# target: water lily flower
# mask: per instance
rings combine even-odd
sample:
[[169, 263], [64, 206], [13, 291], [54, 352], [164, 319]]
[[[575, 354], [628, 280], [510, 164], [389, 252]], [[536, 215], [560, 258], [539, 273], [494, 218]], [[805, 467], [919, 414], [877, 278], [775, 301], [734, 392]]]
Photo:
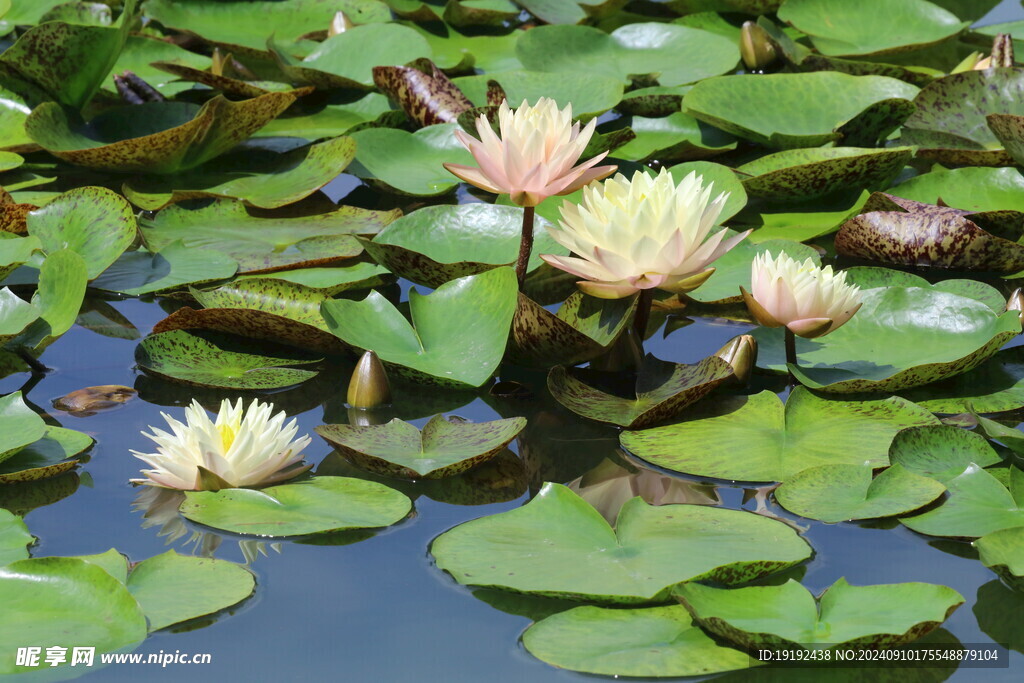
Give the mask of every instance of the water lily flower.
[[768, 327], [785, 326], [790, 333], [807, 338], [813, 338], [828, 334], [847, 322], [862, 305], [859, 286], [846, 284], [846, 272], [834, 273], [830, 265], [820, 269], [809, 257], [802, 264], [783, 252], [774, 259], [768, 251], [756, 257], [752, 265], [752, 289], [749, 293], [741, 287], [741, 292], [748, 308], [759, 324]]
[[576, 284], [587, 294], [602, 298], [620, 298], [655, 288], [674, 293], [691, 291], [707, 280], [715, 271], [709, 265], [740, 242], [750, 231], [726, 238], [726, 231], [711, 232], [728, 198], [728, 193], [714, 195], [712, 183], [703, 185], [703, 178], [692, 172], [677, 185], [666, 169], [654, 176], [638, 170], [630, 180], [619, 174], [601, 184], [585, 188], [580, 206], [565, 201], [561, 209], [560, 228], [548, 228], [552, 238], [578, 256], [540, 255], [548, 264], [585, 279]]
[[285, 426], [286, 413], [282, 412], [272, 416], [273, 405], [254, 400], [245, 411], [240, 398], [234, 406], [227, 399], [222, 402], [215, 422], [210, 419], [201, 405], [195, 399], [186, 411], [186, 424], [162, 413], [172, 433], [151, 427], [153, 434], [142, 433], [157, 444], [157, 453], [131, 452], [154, 469], [142, 470], [144, 476], [131, 482], [182, 490], [211, 490], [272, 484], [289, 479], [309, 469], [312, 465], [301, 465], [302, 451], [312, 441], [308, 435], [293, 440], [298, 428], [294, 419]]

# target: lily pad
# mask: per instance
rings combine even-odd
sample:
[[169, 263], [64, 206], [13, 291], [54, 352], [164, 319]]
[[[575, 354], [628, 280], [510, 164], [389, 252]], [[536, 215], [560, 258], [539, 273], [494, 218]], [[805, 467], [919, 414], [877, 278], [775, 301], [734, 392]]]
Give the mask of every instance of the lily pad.
[[[77, 558], [48, 557], [44, 558], [20, 560], [0, 569], [0, 599], [11, 614], [18, 614], [18, 620], [5, 620], [0, 627], [0, 640], [9, 643], [25, 642], [58, 643], [65, 648], [84, 647], [107, 653], [129, 650], [146, 638], [147, 631], [146, 618], [137, 601], [121, 583], [99, 566]], [[16, 664], [14, 649], [0, 655], [0, 673], [7, 675], [22, 673], [26, 670]]]
[[5, 344], [25, 330], [27, 326], [39, 318], [39, 310], [30, 303], [18, 297], [9, 288], [5, 287], [0, 290], [0, 344]]
[[[379, 263], [397, 275], [429, 287], [437, 287], [451, 280], [484, 272], [503, 265], [513, 265], [518, 257], [524, 211], [520, 208], [475, 203], [460, 205], [441, 205], [425, 207], [400, 218], [385, 228], [371, 240], [361, 240], [367, 252]], [[568, 251], [552, 239], [548, 233], [551, 224], [543, 218], [535, 218], [534, 231], [536, 239], [527, 272], [541, 266], [540, 253], [566, 255]]]
[[378, 180], [399, 193], [420, 196], [429, 196], [447, 193], [461, 182], [447, 171], [441, 164], [447, 162], [474, 165], [473, 157], [453, 133], [461, 127], [456, 123], [435, 125], [420, 129], [413, 133], [402, 130], [389, 128], [375, 128], [358, 131], [350, 135], [357, 143], [356, 165], [349, 171], [362, 178], [370, 178]]
[[154, 211], [183, 200], [216, 197], [241, 199], [248, 205], [269, 209], [278, 208], [301, 200], [316, 192], [344, 171], [355, 156], [355, 142], [349, 137], [339, 137], [278, 155], [272, 161], [255, 164], [247, 160], [243, 171], [235, 160], [220, 158], [184, 176], [133, 178], [122, 187], [125, 195], [132, 203], [144, 209]]
[[970, 167], [950, 169], [938, 167], [927, 173], [918, 175], [885, 191], [891, 195], [935, 206], [940, 201], [950, 207], [971, 212], [968, 216], [983, 212], [1024, 212], [1024, 177], [1017, 168]]
[[28, 530], [22, 518], [5, 509], [0, 508], [0, 567], [15, 561], [29, 558], [28, 547], [35, 542], [35, 538]]
[[1018, 590], [1024, 589], [1024, 526], [1005, 529], [993, 532], [982, 537], [973, 542], [973, 546], [978, 550], [981, 562], [994, 571], [1011, 585]]
[[635, 609], [609, 608], [583, 606], [549, 616], [531, 626], [523, 635], [523, 644], [529, 652], [546, 663], [563, 669], [607, 676], [672, 677], [705, 675], [750, 667], [751, 657], [742, 651], [716, 643], [697, 626], [682, 605], [669, 606]]
[[[972, 282], [968, 291], [955, 284], [966, 281], [947, 281], [942, 286], [896, 286], [863, 290], [863, 306], [851, 320], [834, 332], [815, 340], [798, 339], [796, 346], [798, 364], [789, 368], [800, 382], [813, 389], [834, 393], [895, 391], [918, 386], [966, 372], [983, 363], [1018, 333], [1020, 323], [1015, 311], [1000, 314], [975, 296], [977, 290], [992, 290]], [[753, 333], [759, 344], [759, 365], [773, 369], [785, 369], [781, 329], [759, 328]]]
[[360, 426], [348, 425], [325, 425], [316, 428], [316, 432], [341, 453], [359, 466], [374, 472], [411, 479], [437, 479], [462, 473], [488, 461], [504, 450], [508, 444], [526, 426], [526, 419], [521, 417], [476, 423], [436, 415], [420, 430], [410, 423], [395, 419], [383, 425]]
[[554, 314], [520, 292], [505, 359], [514, 363], [532, 367], [549, 368], [555, 365], [571, 365], [594, 359], [609, 349], [633, 319], [636, 306], [636, 297], [609, 300], [590, 297], [578, 291], [570, 295]]
[[904, 397], [936, 413], [956, 414], [965, 412], [994, 413], [1009, 411], [1024, 407], [1024, 347], [1013, 347], [1000, 351], [971, 371], [949, 379], [901, 392]]
[[303, 482], [269, 487], [261, 490], [241, 489], [226, 489], [216, 492], [188, 492], [180, 507], [181, 514], [194, 522], [234, 533], [272, 537], [300, 536], [352, 529], [362, 529], [388, 526], [401, 520], [411, 511], [411, 503], [406, 496], [382, 484], [344, 477], [317, 477]]
[[891, 78], [876, 76], [853, 76], [836, 72], [812, 72], [814, 73], [727, 76], [700, 81], [683, 98], [683, 109], [694, 117], [730, 133], [770, 147], [784, 149], [820, 146], [844, 138], [840, 130], [868, 117], [873, 119], [894, 100], [906, 101], [891, 103], [894, 108], [891, 116], [881, 116], [865, 137], [883, 138], [903, 121], [911, 110], [905, 108], [918, 92], [916, 87]]
[[612, 75], [627, 83], [635, 76], [652, 76], [662, 86], [681, 85], [724, 73], [733, 69], [739, 60], [739, 49], [733, 41], [709, 32], [677, 25], [657, 23], [636, 23], [617, 28], [609, 34], [594, 27], [565, 25], [543, 26], [522, 33], [515, 49], [519, 60], [529, 69], [548, 72], [595, 73], [605, 76]]
[[524, 100], [534, 104], [542, 97], [551, 97], [561, 109], [571, 104], [574, 118], [584, 123], [613, 108], [621, 101], [623, 94], [623, 85], [620, 80], [605, 73], [591, 73], [584, 71], [573, 73], [549, 73], [537, 70], [494, 71], [488, 70], [485, 74], [456, 78], [453, 83], [475, 104], [480, 107], [488, 104], [487, 97], [488, 82], [497, 81], [505, 93], [510, 106], [517, 106]]
[[129, 70], [167, 98], [192, 87], [191, 83], [179, 81], [175, 76], [152, 65], [156, 63], [173, 64], [183, 68], [204, 69], [212, 63], [209, 57], [197, 54], [167, 40], [154, 35], [130, 34], [113, 68], [113, 73], [120, 74]]
[[774, 494], [778, 502], [788, 510], [801, 516], [829, 523], [860, 519], [870, 519], [904, 514], [927, 505], [943, 494], [945, 488], [941, 483], [894, 464], [873, 478], [873, 469], [871, 465], [840, 464], [819, 466], [806, 469], [789, 478]]
[[775, 256], [783, 252], [801, 262], [809, 258], [815, 263], [820, 263], [820, 257], [814, 248], [788, 239], [772, 239], [755, 244], [745, 239], [714, 262], [715, 271], [706, 283], [685, 295], [690, 299], [703, 303], [725, 304], [742, 302], [742, 297], [738, 291], [741, 286], [750, 291], [751, 265], [758, 255], [768, 252]]
[[730, 364], [716, 356], [706, 358], [694, 366], [660, 361], [649, 354], [645, 359], [636, 379], [636, 398], [627, 398], [605, 392], [580, 380], [562, 365], [551, 369], [547, 382], [548, 390], [557, 401], [570, 410], [587, 418], [628, 428], [644, 428], [676, 416], [688, 406], [698, 401], [734, 375]]
[[616, 150], [615, 157], [642, 162], [651, 161], [668, 162], [684, 160], [699, 160], [713, 157], [736, 148], [735, 137], [700, 121], [686, 113], [677, 111], [665, 117], [649, 118], [633, 116], [630, 122], [630, 127], [637, 137]]
[[675, 594], [690, 612], [696, 622], [714, 634], [746, 648], [831, 649], [852, 645], [872, 647], [884, 647], [910, 642], [927, 634], [942, 624], [964, 601], [958, 592], [946, 586], [924, 583], [908, 583], [852, 586], [842, 577], [817, 598], [799, 583], [791, 579], [783, 585], [750, 587], [728, 590], [691, 583], [677, 588]]
[[287, 282], [320, 292], [329, 298], [348, 290], [371, 288], [387, 284], [393, 280], [389, 270], [374, 263], [360, 261], [356, 262], [338, 267], [326, 268], [303, 268], [294, 270], [278, 271], [264, 275], [256, 274], [239, 276], [238, 281], [258, 279]]
[[[962, 22], [953, 14], [925, 0], [861, 0], [855, 4], [841, 0], [787, 0], [779, 10], [778, 17], [809, 36], [816, 49], [824, 55], [835, 56], [874, 56], [923, 48], [952, 38], [968, 26], [970, 22]], [[877, 21], [881, 17], [886, 19], [882, 22]]]
[[136, 221], [131, 207], [122, 197], [107, 189], [99, 187], [80, 187], [61, 194], [44, 206], [29, 213], [27, 219], [29, 234], [38, 238], [44, 251], [48, 253], [67, 248], [79, 254], [85, 261], [89, 279], [96, 278], [119, 257], [122, 252], [134, 241], [136, 234]]
[[819, 197], [841, 189], [858, 189], [868, 187], [885, 187], [913, 156], [913, 148], [866, 149], [843, 147], [821, 148], [786, 150], [765, 156], [737, 168], [745, 189], [749, 195], [774, 199], [788, 198], [803, 199]]
[[93, 439], [85, 433], [54, 426], [47, 426], [42, 438], [26, 446], [0, 464], [0, 484], [7, 485], [55, 477], [73, 469], [79, 462], [77, 457], [93, 444]]
[[973, 463], [959, 475], [945, 482], [950, 496], [939, 506], [919, 515], [903, 518], [899, 521], [917, 533], [935, 536], [977, 538], [1002, 529], [1024, 526], [1024, 472], [1014, 466], [1010, 468], [1009, 487], [1005, 486], [990, 472]]
[[372, 70], [374, 84], [401, 108], [409, 118], [421, 127], [441, 123], [456, 123], [461, 114], [473, 108], [473, 104], [467, 97], [431, 60], [415, 60], [412, 66], [375, 66]]
[[899, 432], [894, 438], [889, 449], [889, 457], [894, 466], [899, 465], [905, 470], [945, 484], [963, 473], [966, 467], [973, 463], [983, 467], [1001, 463], [1002, 459], [983, 436], [954, 426], [944, 424], [911, 428]]
[[989, 114], [986, 118], [989, 127], [992, 132], [1004, 146], [1007, 153], [1018, 165], [1024, 164], [1024, 116], [1008, 114]]
[[514, 270], [507, 267], [499, 267], [480, 274], [456, 279], [442, 285], [429, 295], [423, 295], [414, 289], [410, 292], [409, 305], [412, 322], [408, 321], [391, 302], [374, 290], [363, 301], [333, 300], [323, 302], [321, 311], [329, 329], [349, 346], [374, 351], [389, 369], [414, 379], [463, 388], [480, 386], [490, 379], [503, 356], [511, 323], [516, 307], [517, 288]]
[[139, 603], [149, 622], [149, 630], [154, 631], [228, 608], [248, 598], [255, 590], [255, 578], [251, 571], [234, 563], [210, 558], [180, 555], [172, 549], [165, 553], [144, 560], [133, 567], [126, 581], [127, 588]]
[[72, 163], [106, 171], [171, 174], [191, 169], [227, 151], [246, 139], [293, 103], [296, 97], [290, 93], [276, 92], [237, 102], [218, 96], [199, 106], [184, 102], [152, 102], [107, 110], [85, 124], [72, 120], [64, 109], [54, 103], [45, 103], [36, 108], [25, 122], [26, 130], [32, 139], [53, 155]]
[[746, 512], [695, 505], [649, 506], [639, 496], [623, 505], [614, 529], [586, 502], [563, 485], [548, 483], [525, 506], [462, 524], [436, 538], [430, 548], [437, 565], [462, 584], [509, 589], [513, 591], [584, 600], [628, 604], [641, 604], [667, 601], [671, 587], [685, 581], [708, 580], [734, 586], [802, 562], [810, 556], [811, 548], [790, 527], [780, 522]]
[[311, 363], [317, 361], [271, 357], [228, 351], [203, 338], [182, 330], [175, 330], [147, 337], [135, 349], [135, 362], [148, 373], [162, 378], [194, 385], [236, 389], [276, 389], [294, 385], [314, 377], [317, 373], [312, 371], [281, 367], [292, 365]]
[[125, 252], [95, 280], [89, 284], [92, 288], [138, 296], [145, 294], [161, 292], [192, 285], [231, 278], [238, 271], [238, 263], [232, 258], [220, 252], [193, 248], [179, 240], [168, 244], [156, 252], [141, 249]]
[[4, 461], [17, 453], [30, 444], [42, 438], [46, 430], [46, 424], [41, 417], [25, 404], [21, 392], [17, 391], [0, 398], [0, 462]]
[[1024, 76], [1019, 69], [1003, 68], [992, 68], [983, 70], [971, 70], [946, 76], [924, 87], [914, 99], [917, 111], [907, 119], [901, 132], [902, 144], [918, 146], [917, 156], [945, 164], [995, 166], [1013, 165], [1013, 160], [1003, 148], [1003, 144], [988, 126], [986, 117], [991, 114], [1024, 114]]
[[791, 392], [785, 406], [775, 394], [766, 391], [750, 396], [723, 398], [708, 406], [700, 405], [681, 422], [652, 429], [622, 432], [620, 439], [623, 449], [657, 466], [696, 476], [745, 481], [786, 481], [803, 471], [819, 465], [861, 465], [867, 463], [876, 468], [889, 465], [888, 448], [896, 433], [907, 427], [938, 424], [938, 420], [929, 412], [903, 399], [896, 397], [866, 401], [845, 401], [821, 397], [798, 386]]

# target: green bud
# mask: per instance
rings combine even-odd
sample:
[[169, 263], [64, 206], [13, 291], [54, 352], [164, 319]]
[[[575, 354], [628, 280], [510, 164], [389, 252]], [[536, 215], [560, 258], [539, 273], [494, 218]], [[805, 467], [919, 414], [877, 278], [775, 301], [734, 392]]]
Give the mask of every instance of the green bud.
[[776, 61], [777, 57], [775, 48], [768, 34], [763, 28], [753, 21], [748, 20], [742, 25], [740, 39], [740, 49], [742, 60], [749, 71], [761, 71]]
[[747, 333], [735, 337], [730, 340], [718, 351], [714, 355], [726, 361], [733, 369], [733, 373], [739, 383], [744, 384], [748, 382], [753, 368], [756, 364], [758, 347], [755, 338]]
[[372, 351], [366, 351], [360, 359], [353, 372], [349, 385], [347, 395], [347, 402], [352, 408], [370, 409], [389, 404], [391, 400], [391, 395], [389, 383], [386, 372], [377, 355]]

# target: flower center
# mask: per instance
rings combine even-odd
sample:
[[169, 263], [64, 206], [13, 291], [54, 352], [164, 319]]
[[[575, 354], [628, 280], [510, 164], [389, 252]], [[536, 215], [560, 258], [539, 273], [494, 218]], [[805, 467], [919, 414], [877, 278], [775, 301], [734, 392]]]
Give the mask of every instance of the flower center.
[[229, 450], [237, 436], [239, 425], [227, 424], [216, 425], [221, 438], [223, 450], [225, 453]]

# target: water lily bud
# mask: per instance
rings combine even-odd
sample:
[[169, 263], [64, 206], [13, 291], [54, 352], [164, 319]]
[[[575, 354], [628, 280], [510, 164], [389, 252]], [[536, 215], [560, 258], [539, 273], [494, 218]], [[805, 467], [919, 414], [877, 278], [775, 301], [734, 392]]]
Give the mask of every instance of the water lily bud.
[[638, 372], [643, 362], [643, 355], [642, 345], [638, 340], [638, 336], [634, 328], [630, 325], [620, 336], [606, 353], [590, 362], [589, 367], [594, 370], [608, 372]]
[[386, 372], [377, 355], [372, 351], [366, 351], [360, 359], [353, 372], [347, 392], [347, 403], [354, 408], [369, 409], [379, 407], [391, 403], [391, 395], [389, 383]]
[[343, 11], [338, 11], [334, 16], [327, 30], [328, 38], [345, 32], [355, 26]]
[[985, 67], [976, 66], [975, 69], [986, 68], [989, 66], [1009, 68], [1013, 67], [1015, 59], [1013, 42], [1011, 34], [999, 33], [994, 40], [991, 55], [989, 59], [989, 64]]
[[747, 384], [752, 370], [756, 364], [758, 347], [755, 338], [747, 333], [735, 337], [730, 340], [720, 349], [714, 355], [726, 361], [732, 367], [734, 376], [740, 384]]
[[777, 54], [768, 34], [763, 28], [753, 21], [747, 21], [742, 25], [740, 39], [740, 49], [742, 60], [749, 71], [762, 70], [769, 66], [777, 60]]
[[1021, 320], [1022, 324], [1024, 324], [1024, 291], [1020, 288], [1016, 288], [1010, 295], [1005, 306], [1007, 311], [1017, 311]]

